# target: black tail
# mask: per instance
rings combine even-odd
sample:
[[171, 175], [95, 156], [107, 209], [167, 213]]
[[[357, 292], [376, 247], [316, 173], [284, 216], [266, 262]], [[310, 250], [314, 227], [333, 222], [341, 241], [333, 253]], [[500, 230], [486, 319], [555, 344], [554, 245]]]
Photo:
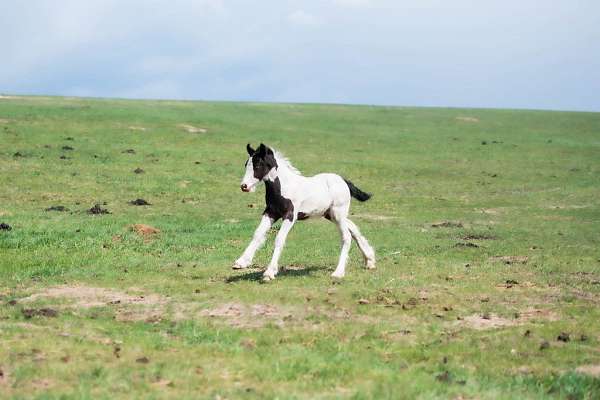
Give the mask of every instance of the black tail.
[[370, 199], [372, 195], [369, 193], [364, 192], [354, 185], [351, 181], [344, 179], [349, 188], [351, 196], [358, 200], [362, 202], [364, 202]]

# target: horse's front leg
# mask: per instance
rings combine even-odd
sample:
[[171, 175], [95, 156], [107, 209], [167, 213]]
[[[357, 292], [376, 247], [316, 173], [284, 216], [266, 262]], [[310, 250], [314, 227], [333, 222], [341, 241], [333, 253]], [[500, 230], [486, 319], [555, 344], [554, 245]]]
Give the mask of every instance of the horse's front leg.
[[273, 224], [274, 220], [266, 214], [264, 214], [259, 225], [255, 231], [253, 238], [243, 253], [235, 262], [232, 268], [235, 269], [240, 269], [247, 268], [252, 262], [255, 253], [265, 241], [267, 233]]
[[291, 229], [296, 221], [297, 217], [296, 215], [291, 219], [284, 219], [275, 240], [275, 248], [273, 253], [272, 258], [268, 266], [263, 275], [263, 280], [268, 281], [274, 279], [278, 272], [278, 264], [279, 258], [283, 249], [288, 234]]

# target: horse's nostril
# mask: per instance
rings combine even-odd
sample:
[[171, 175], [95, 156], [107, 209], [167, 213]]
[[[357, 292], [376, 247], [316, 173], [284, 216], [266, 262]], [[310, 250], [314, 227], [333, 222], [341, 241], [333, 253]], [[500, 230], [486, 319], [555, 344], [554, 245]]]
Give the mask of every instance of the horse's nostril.
[[241, 184], [241, 186], [240, 186], [242, 190], [246, 190], [247, 189], [247, 185], [245, 184]]

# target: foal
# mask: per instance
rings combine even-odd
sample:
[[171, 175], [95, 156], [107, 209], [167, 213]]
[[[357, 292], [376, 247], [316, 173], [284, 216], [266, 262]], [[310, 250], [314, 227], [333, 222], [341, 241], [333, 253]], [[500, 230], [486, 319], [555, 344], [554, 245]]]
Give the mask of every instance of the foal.
[[375, 267], [375, 253], [356, 225], [348, 218], [351, 196], [363, 202], [372, 197], [338, 175], [330, 173], [319, 174], [311, 177], [305, 177], [282, 155], [261, 143], [255, 151], [248, 143], [247, 150], [249, 157], [245, 164], [246, 171], [241, 183], [241, 190], [245, 192], [254, 192], [259, 182], [264, 181], [266, 186], [266, 207], [259, 225], [255, 232], [252, 240], [241, 256], [234, 262], [233, 269], [247, 268], [251, 263], [255, 253], [264, 242], [266, 234], [276, 220], [284, 219], [275, 240], [275, 248], [270, 262], [262, 277], [266, 281], [274, 279], [278, 271], [278, 261], [288, 233], [297, 220], [303, 220], [314, 216], [323, 217], [333, 222], [338, 226], [342, 240], [342, 246], [339, 262], [331, 277], [342, 278], [345, 274], [345, 269], [352, 238], [354, 239], [363, 255], [367, 270]]

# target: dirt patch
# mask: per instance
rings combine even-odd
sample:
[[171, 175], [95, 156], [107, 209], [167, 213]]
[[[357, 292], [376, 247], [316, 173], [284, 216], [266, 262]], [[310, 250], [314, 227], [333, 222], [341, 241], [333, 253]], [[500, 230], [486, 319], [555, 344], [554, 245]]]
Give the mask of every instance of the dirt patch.
[[207, 133], [208, 131], [206, 128], [198, 127], [193, 126], [188, 124], [178, 124], [177, 127], [185, 130], [189, 133]]
[[529, 309], [522, 312], [515, 313], [513, 318], [505, 318], [494, 314], [488, 313], [472, 315], [464, 317], [456, 323], [458, 324], [472, 329], [483, 330], [514, 326], [518, 326], [537, 319], [548, 321], [554, 321], [558, 319], [556, 315], [551, 311], [547, 310]]
[[501, 262], [508, 265], [515, 264], [526, 264], [528, 261], [528, 256], [495, 256], [489, 258], [489, 261], [494, 262]]
[[433, 228], [463, 228], [463, 226], [462, 222], [454, 221], [444, 221], [440, 222], [432, 223], [431, 226]]
[[478, 123], [480, 120], [478, 118], [474, 117], [463, 116], [459, 116], [455, 118], [455, 119], [459, 121], [473, 123]]
[[576, 372], [583, 374], [589, 375], [598, 378], [600, 378], [600, 364], [596, 365], [584, 365], [576, 368]]
[[145, 199], [139, 198], [135, 200], [129, 202], [129, 204], [137, 206], [148, 206], [152, 204], [148, 202]]
[[135, 224], [131, 226], [131, 230], [143, 236], [147, 236], [154, 235], [160, 233], [160, 230], [151, 226], [143, 224]]
[[11, 121], [10, 120], [2, 118], [0, 118], [0, 124], [7, 124]]
[[5, 223], [0, 223], [0, 230], [3, 230], [8, 231], [12, 230], [12, 227], [9, 225]]
[[42, 299], [66, 299], [72, 302], [79, 307], [86, 308], [102, 306], [109, 304], [130, 304], [153, 305], [164, 304], [165, 300], [162, 296], [154, 294], [149, 295], [139, 294], [130, 294], [120, 291], [98, 287], [82, 286], [58, 286], [44, 289], [44, 290], [22, 299], [21, 302], [30, 302]]
[[101, 208], [102, 207], [98, 204], [96, 204], [86, 212], [88, 212], [88, 214], [95, 215], [108, 214], [112, 214], [107, 209]]
[[285, 318], [281, 310], [275, 306], [262, 304], [247, 305], [239, 303], [226, 303], [215, 308], [201, 311], [199, 315], [214, 318], [216, 317], [225, 319], [228, 324], [235, 327], [260, 327], [270, 322], [278, 325], [282, 325]]
[[67, 212], [70, 210], [64, 206], [60, 205], [56, 206], [52, 206], [48, 208], [45, 209], [45, 211], [50, 212], [50, 211]]
[[128, 129], [134, 131], [146, 131], [147, 129], [148, 128], [137, 126], [129, 126]]

